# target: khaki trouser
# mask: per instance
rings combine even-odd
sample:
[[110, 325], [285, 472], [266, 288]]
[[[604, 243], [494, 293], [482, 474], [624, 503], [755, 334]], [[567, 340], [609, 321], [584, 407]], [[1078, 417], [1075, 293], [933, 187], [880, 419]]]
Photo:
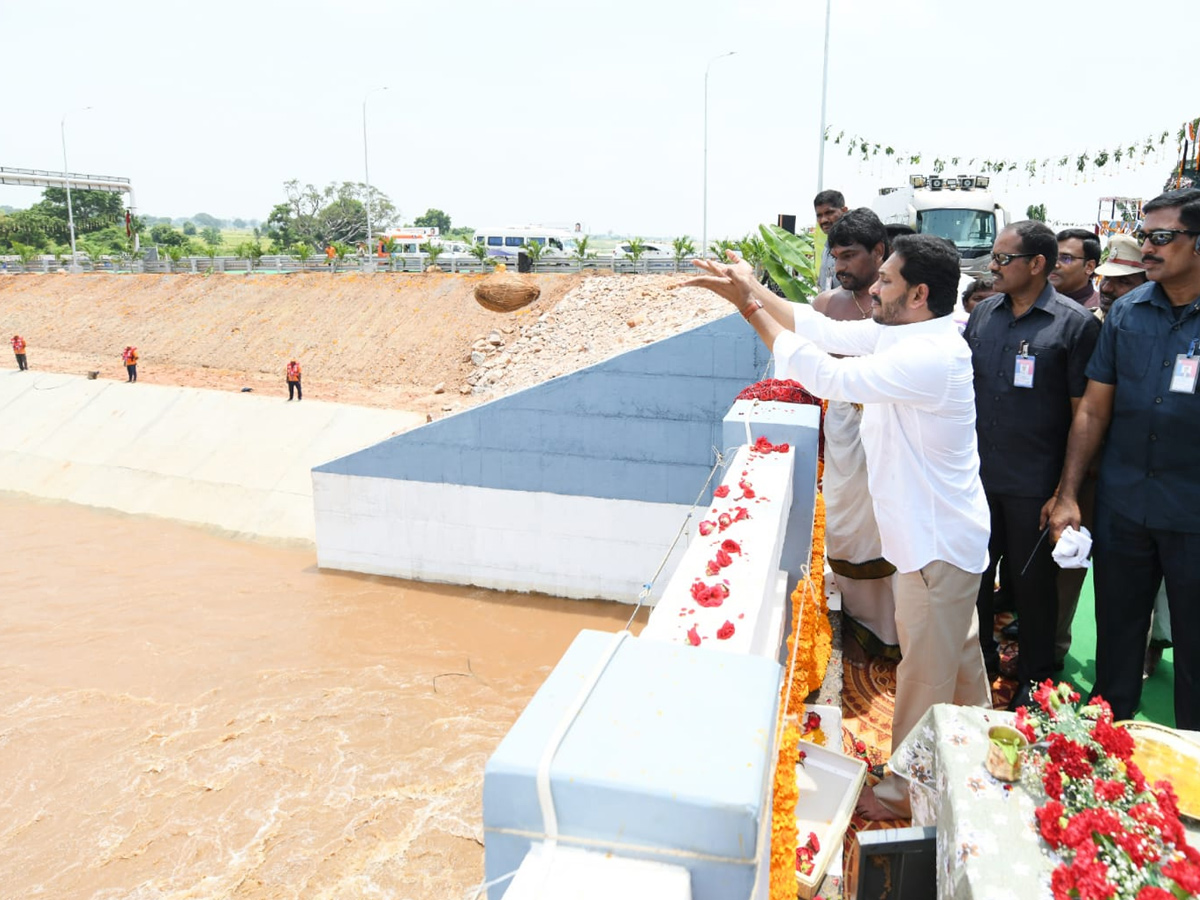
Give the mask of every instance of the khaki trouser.
[[[898, 669], [892, 731], [892, 749], [900, 744], [933, 704], [944, 703], [991, 708], [991, 695], [978, 638], [978, 623], [975, 604], [981, 575], [960, 569], [947, 562], [935, 560], [916, 572], [900, 574], [896, 580], [896, 620], [902, 656]], [[898, 816], [911, 816], [906, 780], [891, 774], [875, 787], [875, 797]]]

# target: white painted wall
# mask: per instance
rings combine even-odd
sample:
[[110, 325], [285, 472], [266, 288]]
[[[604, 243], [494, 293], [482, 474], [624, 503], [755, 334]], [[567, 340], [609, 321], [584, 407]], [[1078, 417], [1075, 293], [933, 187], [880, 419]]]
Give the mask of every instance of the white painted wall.
[[117, 382], [35, 371], [0, 371], [0, 490], [206, 525], [242, 535], [314, 541], [311, 469], [316, 465], [374, 443], [423, 421], [418, 414], [310, 401], [287, 403], [284, 397]]
[[[690, 510], [687, 506], [553, 494], [314, 472], [312, 476], [319, 566], [434, 582], [465, 584], [501, 590], [532, 591], [579, 599], [598, 598], [633, 603], [662, 560]], [[686, 546], [681, 540], [658, 579], [654, 596], [660, 595]]]

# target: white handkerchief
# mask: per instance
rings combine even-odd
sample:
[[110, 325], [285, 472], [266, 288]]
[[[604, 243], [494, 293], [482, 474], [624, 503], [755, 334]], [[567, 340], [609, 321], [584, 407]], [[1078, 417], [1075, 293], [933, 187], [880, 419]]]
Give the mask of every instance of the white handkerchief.
[[1089, 530], [1083, 526], [1077, 531], [1068, 525], [1063, 531], [1052, 552], [1052, 557], [1061, 568], [1089, 568], [1091, 563], [1088, 557], [1091, 551], [1092, 541]]

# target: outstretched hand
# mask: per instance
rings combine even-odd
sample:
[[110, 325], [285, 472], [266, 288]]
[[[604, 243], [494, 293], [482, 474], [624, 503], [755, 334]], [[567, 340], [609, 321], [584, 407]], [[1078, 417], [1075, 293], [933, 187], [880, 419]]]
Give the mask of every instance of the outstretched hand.
[[748, 304], [757, 282], [754, 276], [754, 269], [732, 250], [727, 250], [728, 265], [717, 260], [701, 259], [693, 259], [693, 265], [707, 274], [697, 276], [670, 286], [674, 288], [694, 286], [708, 289], [734, 304], [740, 311]]

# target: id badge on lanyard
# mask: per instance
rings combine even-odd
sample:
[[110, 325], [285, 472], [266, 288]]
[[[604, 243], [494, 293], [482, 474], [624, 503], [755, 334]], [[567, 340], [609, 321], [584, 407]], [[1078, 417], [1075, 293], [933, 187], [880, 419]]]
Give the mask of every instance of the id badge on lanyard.
[[1022, 341], [1015, 359], [1013, 385], [1019, 388], [1033, 388], [1034, 384], [1036, 357], [1028, 355], [1028, 341]]
[[1200, 357], [1195, 356], [1200, 345], [1200, 339], [1193, 339], [1186, 354], [1177, 355], [1176, 362], [1169, 388], [1171, 392], [1194, 394], [1196, 390], [1198, 375], [1200, 375]]

